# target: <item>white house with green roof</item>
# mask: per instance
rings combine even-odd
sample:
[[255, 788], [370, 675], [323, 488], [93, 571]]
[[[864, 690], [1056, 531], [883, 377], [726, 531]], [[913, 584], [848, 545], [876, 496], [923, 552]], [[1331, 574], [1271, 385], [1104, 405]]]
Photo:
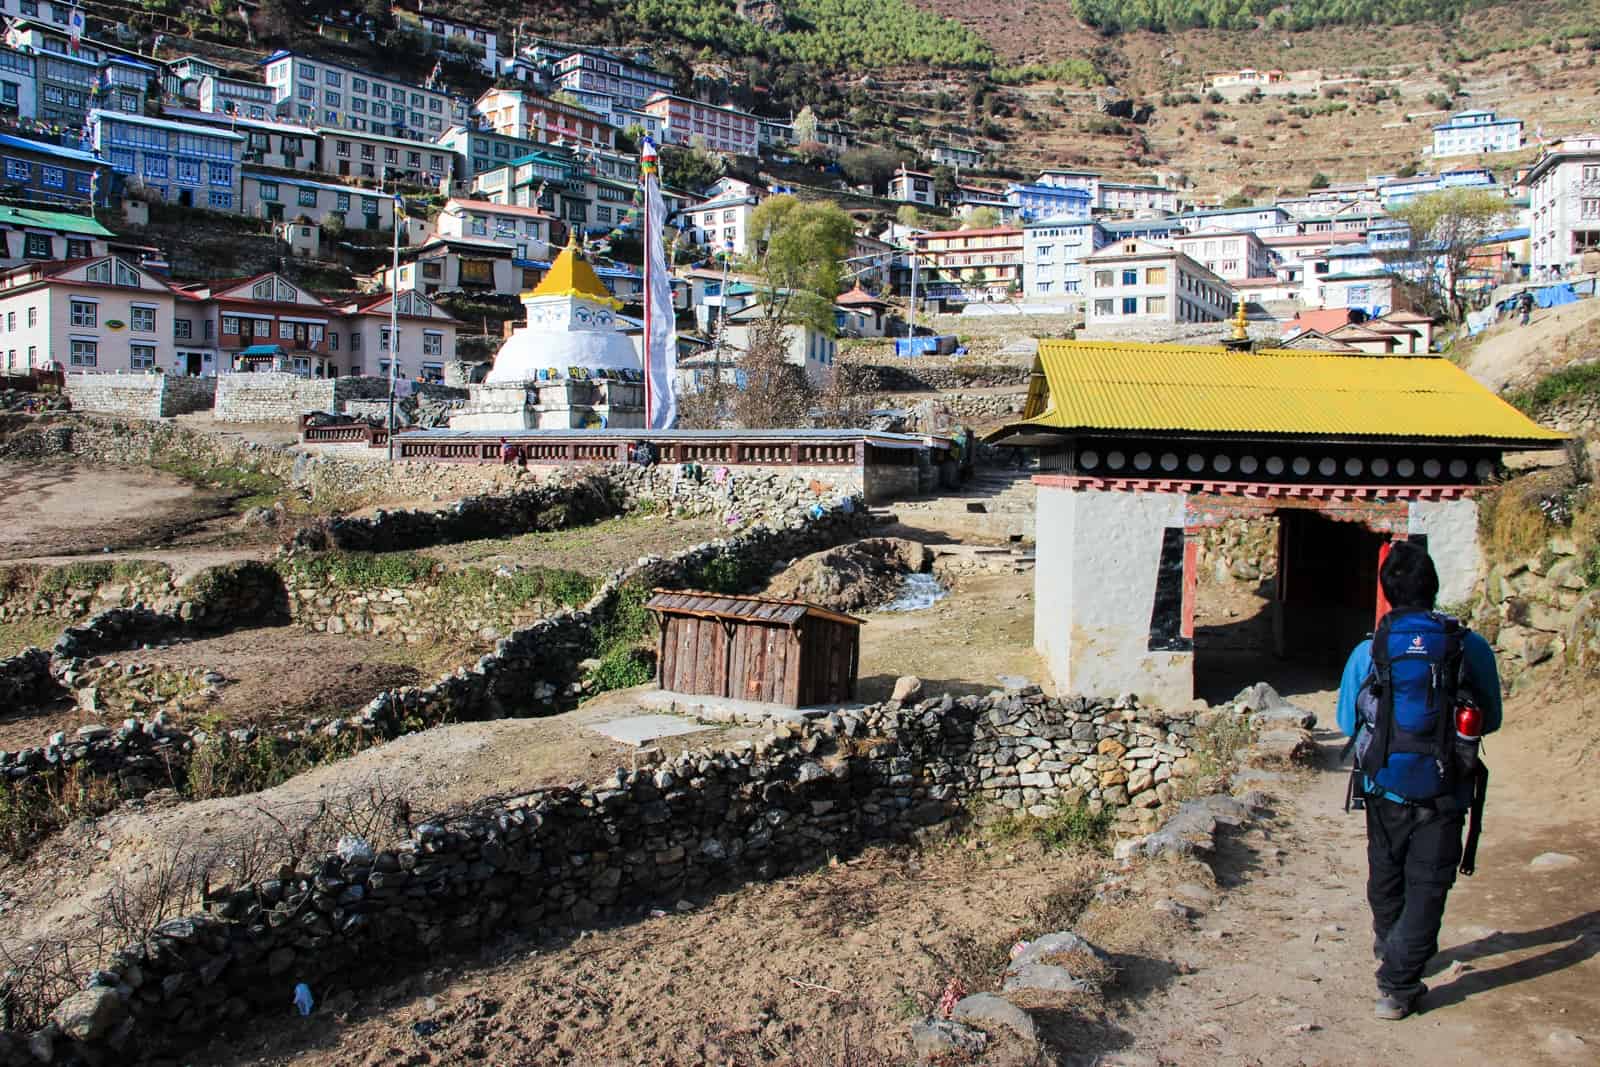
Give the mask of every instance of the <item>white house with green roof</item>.
[[6, 205], [0, 205], [0, 268], [8, 268], [32, 261], [72, 260], [105, 255], [108, 250], [107, 241], [116, 235], [90, 216]]

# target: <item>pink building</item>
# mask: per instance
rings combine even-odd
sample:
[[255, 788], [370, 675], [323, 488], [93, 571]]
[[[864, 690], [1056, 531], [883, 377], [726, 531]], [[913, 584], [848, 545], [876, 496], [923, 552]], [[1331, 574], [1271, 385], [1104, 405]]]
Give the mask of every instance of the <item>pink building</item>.
[[642, 110], [661, 120], [664, 140], [669, 143], [683, 145], [702, 145], [709, 150], [749, 156], [758, 155], [759, 123], [754, 115], [731, 108], [708, 104], [671, 94], [657, 93], [650, 97]]

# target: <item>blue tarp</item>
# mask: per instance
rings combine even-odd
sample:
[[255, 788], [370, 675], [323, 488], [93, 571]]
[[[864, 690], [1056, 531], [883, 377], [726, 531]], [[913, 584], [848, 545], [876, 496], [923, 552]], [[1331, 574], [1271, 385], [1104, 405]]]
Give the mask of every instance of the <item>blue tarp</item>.
[[[1572, 285], [1567, 283], [1561, 283], [1531, 290], [1536, 307], [1548, 308], [1577, 302], [1579, 298]], [[1521, 295], [1520, 293], [1498, 303], [1498, 308], [1503, 312], [1515, 310]]]
[[895, 339], [895, 355], [904, 357], [931, 354], [949, 354], [956, 349], [957, 338], [952, 335], [934, 335]]

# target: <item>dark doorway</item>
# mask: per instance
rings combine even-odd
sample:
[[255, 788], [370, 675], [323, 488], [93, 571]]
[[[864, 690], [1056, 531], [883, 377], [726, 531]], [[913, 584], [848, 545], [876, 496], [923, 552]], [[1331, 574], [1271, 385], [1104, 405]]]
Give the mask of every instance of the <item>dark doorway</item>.
[[1388, 536], [1359, 523], [1335, 521], [1313, 511], [1291, 511], [1280, 514], [1278, 598], [1275, 628], [1275, 651], [1282, 657], [1339, 668], [1353, 647], [1373, 630], [1377, 600], [1377, 575], [1380, 550]]
[[185, 353], [185, 373], [190, 376], [200, 376], [202, 373], [202, 353]]
[[1377, 569], [1380, 549], [1389, 536], [1358, 521], [1338, 521], [1317, 510], [1286, 508], [1199, 534], [1207, 544], [1199, 559], [1194, 613], [1195, 693], [1213, 703], [1229, 700], [1245, 686], [1264, 679], [1286, 697], [1336, 688], [1342, 667], [1352, 648], [1372, 631], [1377, 601]]
[[179, 190], [178, 197], [178, 202], [179, 206], [187, 208], [194, 206], [194, 193], [190, 190], [185, 189]]

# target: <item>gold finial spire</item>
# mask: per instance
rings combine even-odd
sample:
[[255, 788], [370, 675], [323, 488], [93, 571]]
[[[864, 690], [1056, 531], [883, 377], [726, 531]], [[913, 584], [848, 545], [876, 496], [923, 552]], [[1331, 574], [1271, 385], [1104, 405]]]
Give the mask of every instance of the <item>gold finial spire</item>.
[[1247, 327], [1246, 302], [1245, 298], [1241, 293], [1238, 297], [1236, 315], [1232, 322], [1233, 329], [1232, 339], [1236, 341], [1245, 341], [1249, 339]]

